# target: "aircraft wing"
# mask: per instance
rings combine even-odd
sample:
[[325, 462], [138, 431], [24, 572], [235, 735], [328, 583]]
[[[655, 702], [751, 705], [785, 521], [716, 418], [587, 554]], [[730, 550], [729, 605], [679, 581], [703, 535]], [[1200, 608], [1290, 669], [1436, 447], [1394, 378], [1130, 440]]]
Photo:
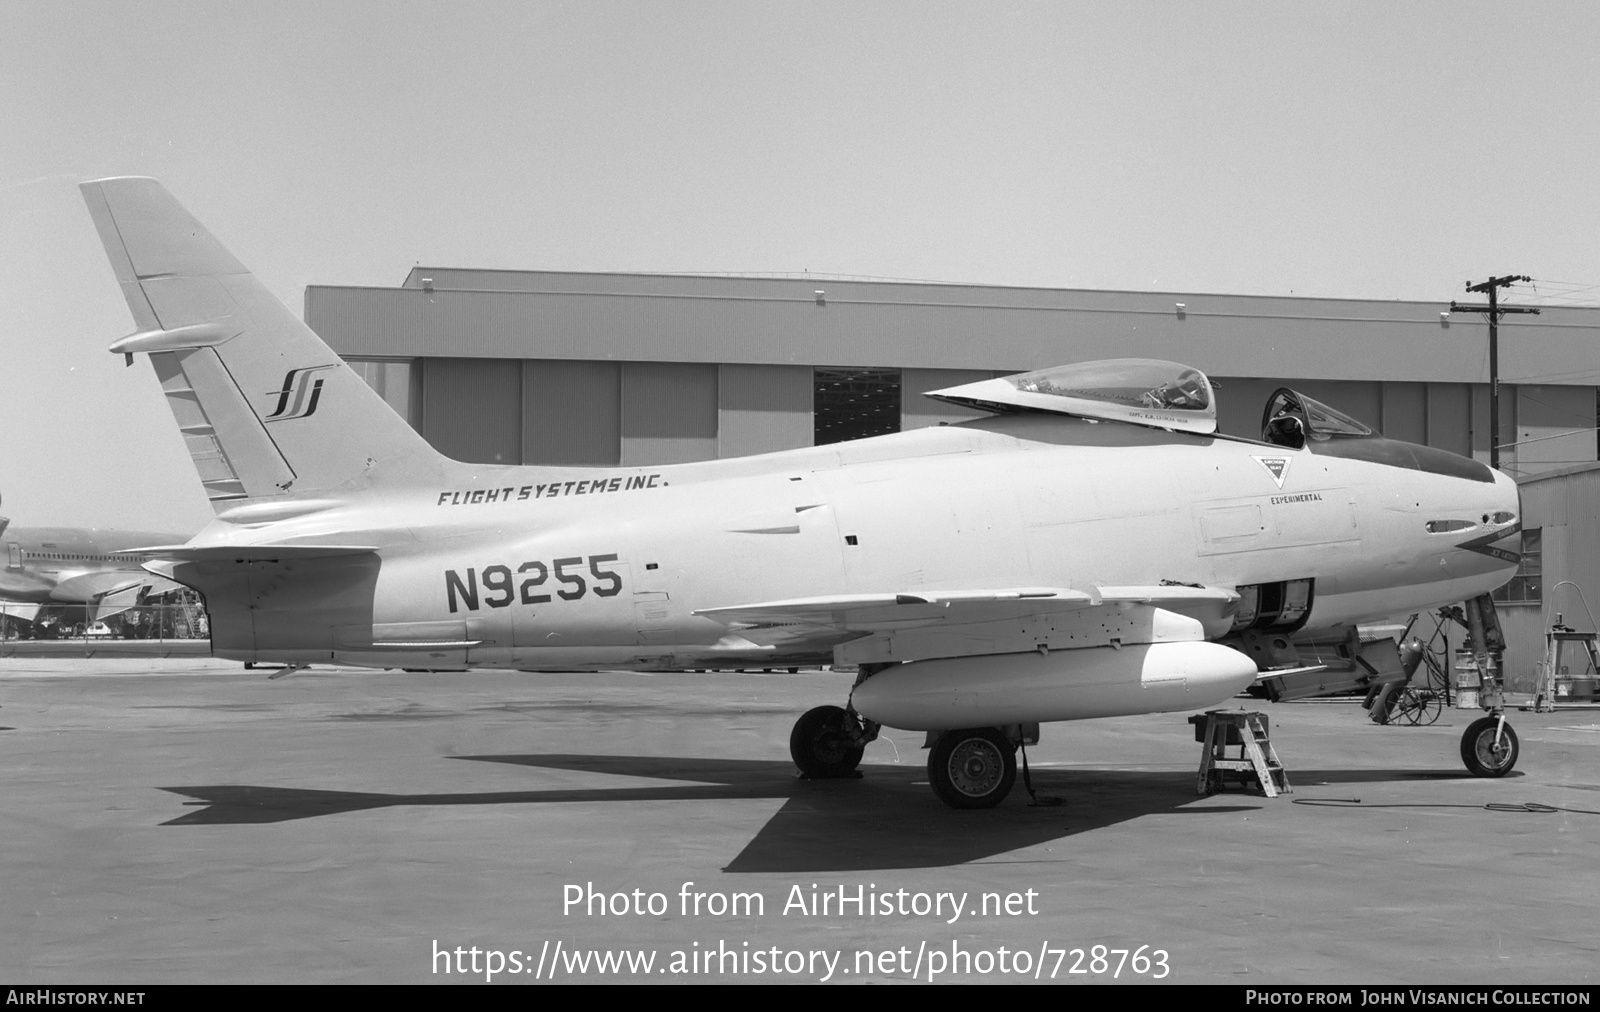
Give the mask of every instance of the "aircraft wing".
[[695, 613], [725, 623], [753, 626], [794, 625], [835, 628], [840, 631], [867, 632], [883, 629], [987, 620], [1010, 613], [1068, 609], [1091, 604], [1090, 594], [1057, 588], [1016, 588], [995, 590], [961, 590], [842, 595], [785, 600], [700, 610]]
[[37, 604], [14, 603], [7, 601], [0, 601], [0, 615], [19, 621], [31, 623], [37, 615], [42, 606]]
[[[1090, 592], [1058, 588], [1019, 588], [929, 591], [844, 595], [775, 601], [699, 610], [695, 613], [723, 623], [753, 643], [829, 638], [841, 643], [858, 640], [839, 656], [840, 661], [872, 659], [880, 654], [900, 659], [1033, 650], [1043, 645], [1063, 648], [1119, 642], [1150, 642], [1149, 638], [1198, 640], [1219, 637], [1228, 630], [1238, 594], [1228, 589], [1177, 585], [1099, 587]], [[1155, 612], [1173, 613], [1174, 621], [1155, 618]]]
[[108, 618], [126, 611], [136, 606], [143, 591], [147, 585], [152, 593], [159, 594], [172, 590], [179, 589], [181, 585], [154, 574], [145, 577], [142, 583], [111, 592], [97, 599], [91, 615], [92, 621], [103, 621]]
[[177, 589], [178, 585], [161, 577], [135, 571], [126, 570], [86, 573], [60, 581], [51, 591], [51, 600], [67, 603], [92, 603], [108, 596], [149, 587], [159, 593], [170, 590]]

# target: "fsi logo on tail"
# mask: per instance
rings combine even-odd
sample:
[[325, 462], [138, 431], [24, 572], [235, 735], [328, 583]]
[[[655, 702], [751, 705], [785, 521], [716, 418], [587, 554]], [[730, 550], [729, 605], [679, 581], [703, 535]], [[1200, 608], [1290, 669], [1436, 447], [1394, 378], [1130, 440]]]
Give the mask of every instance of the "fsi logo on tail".
[[316, 366], [290, 370], [286, 375], [281, 390], [268, 392], [268, 396], [277, 395], [278, 399], [273, 413], [265, 417], [264, 421], [268, 422], [310, 417], [315, 413], [323, 386], [323, 379], [312, 377], [317, 371], [334, 368], [333, 364]]

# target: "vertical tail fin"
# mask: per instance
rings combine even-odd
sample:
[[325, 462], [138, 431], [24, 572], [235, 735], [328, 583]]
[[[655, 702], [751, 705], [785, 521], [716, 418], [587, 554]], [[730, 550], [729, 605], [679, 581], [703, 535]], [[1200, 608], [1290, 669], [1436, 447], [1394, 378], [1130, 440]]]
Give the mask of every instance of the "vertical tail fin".
[[214, 508], [220, 510], [247, 500], [323, 493], [359, 479], [376, 466], [438, 460], [436, 452], [312, 331], [272, 295], [153, 178], [121, 177], [83, 183], [82, 192], [138, 329], [110, 347], [120, 354], [148, 353]]

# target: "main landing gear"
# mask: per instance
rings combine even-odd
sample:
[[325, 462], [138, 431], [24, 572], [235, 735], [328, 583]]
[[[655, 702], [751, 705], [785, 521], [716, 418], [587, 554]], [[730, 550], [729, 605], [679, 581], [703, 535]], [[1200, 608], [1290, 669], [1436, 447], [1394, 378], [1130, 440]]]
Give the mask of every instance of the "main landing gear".
[[790, 739], [790, 756], [806, 779], [830, 779], [860, 777], [857, 768], [863, 755], [865, 745], [877, 737], [880, 726], [873, 722], [863, 720], [851, 710], [833, 706], [819, 706], [803, 714], [794, 725]]
[[[1017, 778], [1020, 735], [1007, 734], [1007, 729], [990, 727], [942, 731], [932, 737], [928, 762], [929, 783], [936, 795], [950, 807], [958, 809], [993, 808], [1008, 796]], [[819, 706], [802, 715], [795, 723], [790, 736], [790, 755], [805, 779], [858, 778], [865, 745], [877, 737], [881, 726], [848, 709], [833, 706]], [[1038, 799], [1038, 803], [1053, 803], [1048, 799]]]
[[950, 807], [960, 809], [990, 808], [1000, 803], [1009, 793], [1015, 782], [1017, 770], [1017, 746], [997, 728], [973, 728], [941, 732], [930, 747], [928, 763], [929, 782], [935, 794]]

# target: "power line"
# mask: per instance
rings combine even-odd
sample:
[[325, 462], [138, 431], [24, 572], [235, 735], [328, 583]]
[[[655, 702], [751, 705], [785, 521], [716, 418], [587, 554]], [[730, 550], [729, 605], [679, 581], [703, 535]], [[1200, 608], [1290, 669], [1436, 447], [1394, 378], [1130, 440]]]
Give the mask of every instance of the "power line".
[[1525, 294], [1525, 298], [1553, 308], [1600, 308], [1600, 283], [1574, 282], [1543, 279], [1532, 279], [1529, 283], [1534, 291]]
[[1540, 314], [1540, 309], [1531, 307], [1505, 307], [1498, 304], [1498, 289], [1519, 282], [1531, 282], [1531, 277], [1523, 276], [1490, 277], [1487, 281], [1475, 285], [1468, 281], [1465, 287], [1467, 291], [1487, 295], [1488, 305], [1458, 305], [1455, 301], [1451, 301], [1450, 312], [1479, 312], [1485, 314], [1489, 322], [1490, 430], [1489, 446], [1491, 468], [1499, 469], [1499, 380], [1498, 357], [1498, 319], [1505, 314]]

